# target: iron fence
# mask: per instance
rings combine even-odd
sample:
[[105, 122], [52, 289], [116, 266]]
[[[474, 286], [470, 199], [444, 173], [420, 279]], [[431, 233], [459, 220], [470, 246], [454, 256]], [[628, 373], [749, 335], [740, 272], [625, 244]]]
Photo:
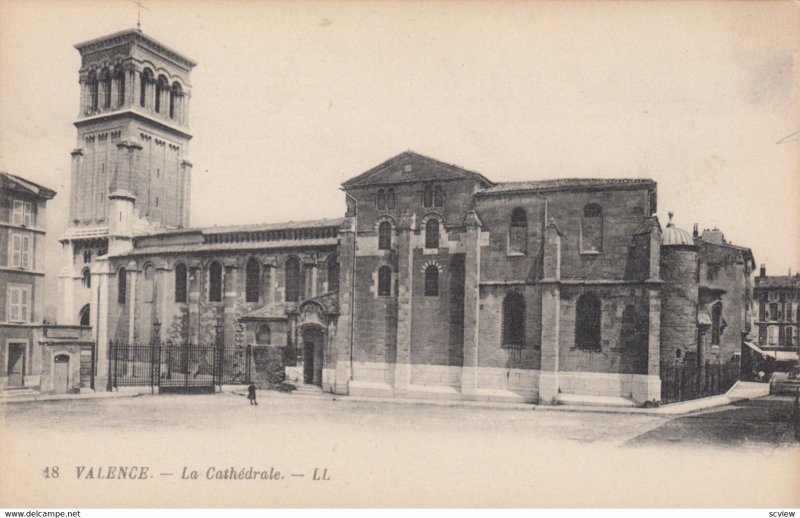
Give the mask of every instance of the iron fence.
[[661, 401], [663, 404], [689, 400], [721, 394], [726, 392], [740, 379], [740, 363], [735, 359], [725, 363], [707, 361], [700, 365], [691, 362], [669, 365], [661, 369]]
[[111, 341], [109, 345], [109, 389], [121, 387], [140, 386], [158, 387], [161, 392], [194, 392], [213, 391], [214, 387], [224, 384], [249, 384], [251, 358], [250, 347], [226, 347], [222, 345], [190, 344], [176, 344], [171, 342], [131, 343]]

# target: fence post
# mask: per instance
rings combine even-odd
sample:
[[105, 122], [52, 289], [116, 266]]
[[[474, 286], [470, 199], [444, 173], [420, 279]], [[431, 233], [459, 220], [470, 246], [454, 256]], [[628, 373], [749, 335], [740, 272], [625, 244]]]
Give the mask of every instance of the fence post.
[[796, 440], [800, 441], [800, 389], [797, 389], [796, 393], [793, 407], [794, 427], [794, 435]]

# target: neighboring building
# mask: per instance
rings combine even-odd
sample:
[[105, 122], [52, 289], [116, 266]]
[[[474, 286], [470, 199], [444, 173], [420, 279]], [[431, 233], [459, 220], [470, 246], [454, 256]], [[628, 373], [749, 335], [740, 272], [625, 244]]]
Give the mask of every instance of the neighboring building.
[[800, 274], [781, 276], [767, 276], [765, 266], [761, 265], [759, 274], [755, 279], [755, 283], [753, 300], [757, 306], [756, 328], [757, 344], [763, 349], [767, 350], [772, 349], [797, 350], [800, 339], [798, 328], [800, 324]]
[[[112, 386], [148, 361], [135, 343], [214, 344], [249, 353], [223, 365], [225, 379], [275, 382], [286, 376], [341, 394], [550, 403], [600, 395], [638, 402], [658, 401], [676, 364], [699, 367], [724, 364], [738, 366], [743, 334], [748, 331], [752, 253], [710, 233], [695, 237], [669, 223], [663, 230], [656, 217], [656, 182], [646, 179], [573, 179], [496, 183], [480, 174], [407, 151], [344, 183], [347, 209], [344, 219], [188, 229], [190, 167], [186, 161], [189, 73], [195, 63], [137, 31], [126, 31], [76, 46], [81, 54], [83, 95], [74, 160], [70, 226], [64, 238], [65, 260], [61, 278], [64, 320], [91, 324], [98, 344], [95, 366], [98, 386]], [[215, 358], [185, 361], [181, 375], [197, 377]], [[173, 348], [159, 369], [172, 375]]]
[[[88, 333], [83, 337], [79, 329], [56, 329], [44, 321], [45, 275], [46, 202], [56, 196], [54, 191], [15, 175], [0, 172], [0, 366], [0, 387], [7, 389], [24, 389], [66, 392], [81, 386], [80, 362], [78, 357], [71, 363], [72, 354], [80, 355], [82, 345], [81, 338], [88, 339]], [[88, 366], [92, 363], [89, 355]]]

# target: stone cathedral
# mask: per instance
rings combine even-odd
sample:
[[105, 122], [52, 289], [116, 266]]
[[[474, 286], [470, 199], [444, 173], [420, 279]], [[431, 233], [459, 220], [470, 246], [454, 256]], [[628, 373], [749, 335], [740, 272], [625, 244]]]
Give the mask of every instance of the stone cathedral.
[[685, 232], [670, 220], [663, 228], [657, 217], [657, 184], [650, 179], [561, 179], [518, 182], [494, 182], [483, 174], [407, 151], [344, 182], [343, 213], [327, 220], [203, 228], [190, 227], [191, 163], [188, 158], [192, 60], [139, 31], [128, 30], [79, 44], [81, 96], [72, 162], [70, 221], [63, 240], [59, 323], [90, 326], [95, 340], [96, 390], [115, 387], [116, 367], [109, 355], [111, 343], [223, 344], [227, 348], [248, 350], [248, 378], [264, 386], [287, 379], [344, 395], [549, 403], [591, 402], [595, 398], [632, 405], [661, 400], [668, 371], [675, 363], [699, 365], [736, 363], [750, 328], [752, 252], [725, 241], [720, 232]]

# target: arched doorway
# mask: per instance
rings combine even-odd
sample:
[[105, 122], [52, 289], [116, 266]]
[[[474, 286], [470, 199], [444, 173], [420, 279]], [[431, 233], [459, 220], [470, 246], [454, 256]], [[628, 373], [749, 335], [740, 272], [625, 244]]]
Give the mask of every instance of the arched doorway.
[[303, 367], [303, 381], [307, 384], [321, 385], [322, 381], [323, 357], [323, 353], [325, 341], [325, 332], [324, 328], [318, 325], [308, 324], [301, 327], [301, 340]]
[[54, 371], [53, 376], [54, 384], [53, 389], [54, 393], [61, 394], [67, 393], [69, 389], [69, 378], [70, 356], [66, 354], [60, 354], [54, 357]]

